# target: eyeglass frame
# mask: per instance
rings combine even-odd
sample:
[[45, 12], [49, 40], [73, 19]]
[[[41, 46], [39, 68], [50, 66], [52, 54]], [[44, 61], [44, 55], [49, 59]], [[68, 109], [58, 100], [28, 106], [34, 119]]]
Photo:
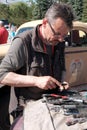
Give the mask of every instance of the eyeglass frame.
[[49, 25], [51, 29], [54, 36], [57, 37], [63, 37], [64, 40], [67, 36], [67, 34], [63, 36], [60, 36], [62, 35], [57, 33], [57, 31], [56, 33], [52, 26], [50, 22], [48, 22]]

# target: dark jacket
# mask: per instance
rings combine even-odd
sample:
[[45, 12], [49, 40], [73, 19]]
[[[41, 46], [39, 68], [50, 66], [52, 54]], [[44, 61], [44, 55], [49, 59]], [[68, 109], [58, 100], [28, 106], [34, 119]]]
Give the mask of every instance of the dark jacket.
[[[39, 32], [38, 29], [39, 26], [38, 26], [31, 31], [25, 31], [25, 32], [20, 34], [13, 39], [13, 48], [11, 48], [6, 57], [3, 61], [0, 68], [0, 74], [0, 78], [2, 78], [10, 71], [16, 72], [17, 73], [26, 75], [26, 74], [30, 75], [39, 76], [48, 76], [48, 75], [52, 76], [58, 80], [59, 81], [61, 81], [62, 70], [63, 72], [65, 69], [64, 49], [64, 43], [60, 43], [56, 46], [55, 46], [53, 50], [53, 54], [51, 55], [50, 55], [51, 53], [44, 52], [44, 44], [41, 39], [38, 32]], [[45, 92], [44, 90], [37, 87], [32, 87], [26, 88], [24, 85], [24, 88], [15, 88], [17, 97], [22, 96], [26, 99], [37, 99], [41, 98], [42, 93], [46, 93]], [[15, 43], [17, 38], [21, 39], [22, 41], [21, 43]], [[18, 48], [16, 47], [20, 45], [18, 44], [22, 44], [21, 45], [20, 49], [23, 48], [22, 50], [17, 50]], [[23, 55], [22, 56], [20, 60], [19, 55]], [[46, 48], [50, 48], [49, 51], [51, 50], [51, 46]], [[14, 64], [15, 64], [15, 68], [14, 69]], [[5, 69], [3, 70], [5, 71], [1, 71], [1, 70]], [[16, 53], [13, 52], [16, 51]], [[28, 71], [28, 72], [26, 71], [27, 69]], [[48, 92], [47, 90], [46, 92]], [[14, 62], [15, 60], [15, 63]]]
[[[52, 76], [58, 80], [59, 81], [61, 81], [62, 71], [65, 71], [65, 62], [64, 53], [65, 43], [59, 43], [56, 47], [55, 45], [53, 55], [50, 56], [48, 53], [44, 52], [44, 49], [42, 40], [41, 40], [39, 35], [38, 34], [38, 27], [35, 28], [35, 29], [30, 32], [28, 31], [26, 31], [25, 35], [23, 34], [19, 36], [24, 42], [27, 46], [27, 48], [28, 48], [26, 52], [28, 51], [28, 71], [29, 69], [28, 73], [29, 75], [40, 76], [48, 76], [48, 75]], [[20, 92], [21, 94], [19, 95], [24, 95], [25, 98], [29, 98], [36, 99], [41, 98], [42, 93], [45, 93], [49, 91], [45, 91], [37, 87], [30, 87], [28, 88], [21, 88], [22, 91]], [[21, 73], [21, 69], [20, 72], [17, 73]], [[25, 71], [25, 68], [24, 69]]]

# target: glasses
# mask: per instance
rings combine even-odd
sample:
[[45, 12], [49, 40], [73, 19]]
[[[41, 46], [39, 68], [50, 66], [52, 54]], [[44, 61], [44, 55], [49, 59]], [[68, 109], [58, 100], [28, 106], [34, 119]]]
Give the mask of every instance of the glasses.
[[66, 38], [67, 34], [66, 35], [62, 35], [59, 33], [55, 32], [55, 31], [52, 26], [50, 22], [48, 22], [49, 25], [51, 29], [54, 36], [60, 38], [62, 37], [64, 40]]

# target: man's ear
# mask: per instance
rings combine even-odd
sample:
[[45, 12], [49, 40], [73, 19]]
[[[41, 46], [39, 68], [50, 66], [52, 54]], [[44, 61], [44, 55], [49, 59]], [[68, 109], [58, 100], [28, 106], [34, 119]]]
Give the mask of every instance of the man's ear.
[[42, 22], [43, 26], [44, 25], [47, 23], [47, 19], [45, 17]]

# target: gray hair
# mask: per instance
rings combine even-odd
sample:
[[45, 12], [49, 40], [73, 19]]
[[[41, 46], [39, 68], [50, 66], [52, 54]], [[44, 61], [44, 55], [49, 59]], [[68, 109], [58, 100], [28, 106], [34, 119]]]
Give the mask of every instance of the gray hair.
[[47, 11], [45, 15], [45, 18], [50, 22], [54, 22], [54, 20], [55, 20], [59, 17], [64, 20], [68, 27], [71, 28], [72, 28], [73, 24], [72, 21], [73, 21], [75, 17], [72, 10], [71, 6], [67, 5], [69, 4], [61, 3], [54, 3], [54, 4], [50, 6], [50, 7]]
[[0, 20], [0, 26], [4, 26], [4, 22]]

